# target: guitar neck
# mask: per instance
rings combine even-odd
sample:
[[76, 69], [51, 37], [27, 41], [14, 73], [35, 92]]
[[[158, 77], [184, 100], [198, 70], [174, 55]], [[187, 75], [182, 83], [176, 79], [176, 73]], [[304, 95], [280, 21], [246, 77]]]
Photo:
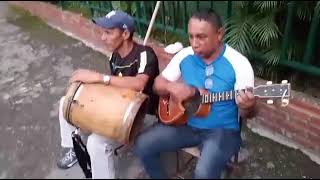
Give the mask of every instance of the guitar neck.
[[255, 87], [251, 87], [246, 89], [237, 90], [223, 91], [225, 92], [210, 93], [202, 94], [201, 97], [201, 103], [212, 103], [216, 102], [232, 100], [236, 98], [239, 95], [240, 91], [248, 91], [252, 92], [254, 96], [261, 98], [281, 98], [281, 99], [290, 97], [290, 83], [283, 83], [281, 84], [274, 84], [260, 85]]
[[240, 92], [240, 90], [232, 90], [230, 91], [220, 92], [214, 93], [210, 93], [201, 95], [201, 103], [211, 103], [225, 101], [231, 100], [235, 99], [235, 98]]

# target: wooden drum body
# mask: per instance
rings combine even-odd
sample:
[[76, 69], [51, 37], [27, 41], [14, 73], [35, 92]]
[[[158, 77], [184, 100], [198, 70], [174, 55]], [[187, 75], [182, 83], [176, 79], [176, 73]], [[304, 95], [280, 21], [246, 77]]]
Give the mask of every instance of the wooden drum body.
[[147, 95], [128, 89], [108, 86], [101, 84], [85, 84], [80, 82], [71, 84], [67, 91], [67, 92], [63, 106], [63, 113], [66, 120], [71, 124], [85, 131], [92, 132], [117, 141], [124, 144], [127, 144], [132, 142], [139, 131], [142, 127], [147, 108], [148, 100], [149, 99]]

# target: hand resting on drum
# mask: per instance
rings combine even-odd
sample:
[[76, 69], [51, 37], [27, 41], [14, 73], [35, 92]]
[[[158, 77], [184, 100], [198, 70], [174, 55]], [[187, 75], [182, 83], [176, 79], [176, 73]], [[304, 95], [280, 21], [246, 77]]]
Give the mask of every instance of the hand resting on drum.
[[[115, 76], [110, 76], [112, 80], [109, 85], [111, 85], [124, 88], [128, 88], [137, 91], [142, 91], [144, 90], [149, 79], [149, 76], [145, 74], [138, 74], [135, 76], [127, 76], [123, 77]], [[73, 73], [69, 83], [77, 82], [90, 83], [103, 83], [103, 74], [93, 71], [85, 69], [78, 69]]]
[[79, 81], [86, 83], [94, 83], [103, 82], [103, 75], [100, 73], [93, 71], [85, 69], [79, 69], [74, 72], [73, 71], [72, 77], [71, 77], [69, 82], [71, 83]]

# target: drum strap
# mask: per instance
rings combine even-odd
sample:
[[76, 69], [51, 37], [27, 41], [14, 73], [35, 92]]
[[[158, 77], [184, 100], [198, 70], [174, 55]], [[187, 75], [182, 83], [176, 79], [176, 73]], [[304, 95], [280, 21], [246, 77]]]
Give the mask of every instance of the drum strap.
[[118, 153], [118, 149], [119, 150], [125, 146], [123, 143], [122, 145], [120, 145], [114, 149], [114, 153], [117, 157]]
[[82, 141], [81, 137], [77, 132], [77, 130], [72, 132], [72, 136], [73, 144], [76, 156], [78, 160], [80, 166], [84, 173], [87, 179], [88, 178], [92, 178], [91, 164], [90, 157], [89, 155], [86, 147]]

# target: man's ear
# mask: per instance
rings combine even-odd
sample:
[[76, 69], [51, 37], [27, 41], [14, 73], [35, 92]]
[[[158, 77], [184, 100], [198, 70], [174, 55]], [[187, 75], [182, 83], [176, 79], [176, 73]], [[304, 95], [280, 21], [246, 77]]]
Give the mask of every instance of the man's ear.
[[128, 30], [124, 30], [122, 34], [124, 40], [128, 40], [130, 36], [130, 32]]
[[222, 27], [218, 29], [218, 39], [219, 41], [223, 41], [225, 33], [225, 31], [223, 27]]

